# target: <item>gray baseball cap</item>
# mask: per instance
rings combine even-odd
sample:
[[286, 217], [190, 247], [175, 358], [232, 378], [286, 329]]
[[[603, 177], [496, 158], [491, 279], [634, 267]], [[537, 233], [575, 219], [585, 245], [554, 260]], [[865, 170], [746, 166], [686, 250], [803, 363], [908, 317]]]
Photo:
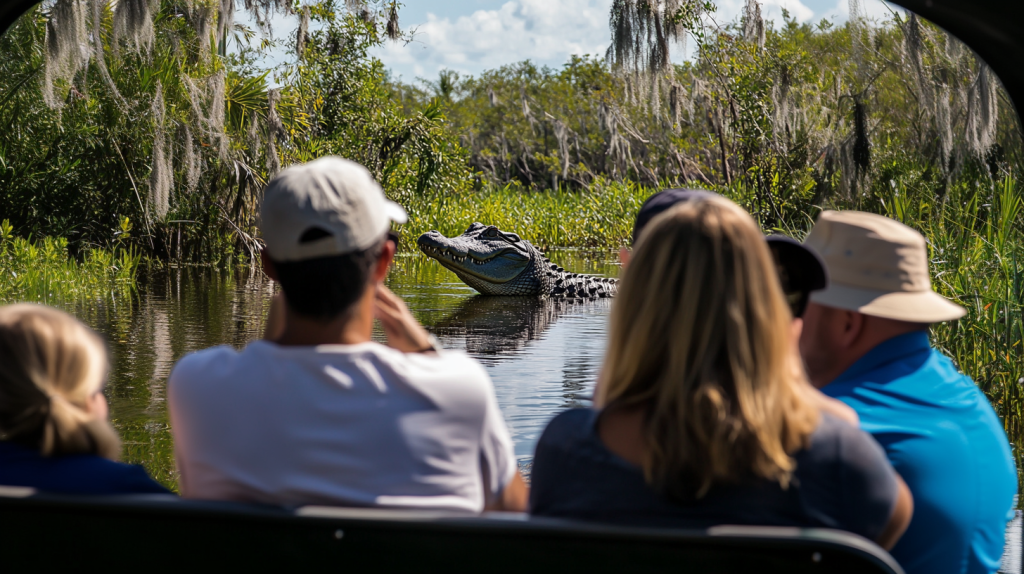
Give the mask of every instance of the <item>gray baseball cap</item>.
[[386, 199], [382, 189], [365, 167], [352, 161], [330, 155], [308, 163], [289, 167], [272, 180], [266, 188], [260, 214], [260, 228], [270, 256], [276, 262], [292, 262], [347, 254], [368, 249], [381, 240], [390, 228], [391, 222], [404, 223], [409, 219], [404, 208]]

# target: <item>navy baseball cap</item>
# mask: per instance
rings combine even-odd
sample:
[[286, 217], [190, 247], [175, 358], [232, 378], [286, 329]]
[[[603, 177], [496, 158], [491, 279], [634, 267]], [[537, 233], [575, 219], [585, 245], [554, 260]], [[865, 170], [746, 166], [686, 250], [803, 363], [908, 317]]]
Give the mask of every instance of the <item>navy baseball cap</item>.
[[719, 196], [719, 194], [703, 190], [687, 189], [667, 189], [654, 194], [647, 199], [641, 207], [636, 217], [633, 232], [633, 245], [637, 243], [641, 231], [653, 218], [675, 205], [695, 199]]
[[775, 234], [765, 237], [774, 259], [784, 293], [795, 317], [801, 317], [806, 309], [811, 292], [825, 289], [829, 283], [827, 269], [820, 255], [811, 248], [804, 245], [795, 239], [781, 234]]
[[[795, 317], [801, 317], [806, 308], [811, 292], [825, 289], [829, 282], [826, 268], [822, 259], [814, 250], [787, 236], [775, 234], [765, 237], [774, 258], [784, 292]], [[705, 190], [676, 188], [662, 191], [651, 196], [645, 201], [636, 217], [633, 233], [633, 243], [636, 243], [643, 229], [653, 218], [675, 205], [695, 199], [719, 196], [719, 194]]]

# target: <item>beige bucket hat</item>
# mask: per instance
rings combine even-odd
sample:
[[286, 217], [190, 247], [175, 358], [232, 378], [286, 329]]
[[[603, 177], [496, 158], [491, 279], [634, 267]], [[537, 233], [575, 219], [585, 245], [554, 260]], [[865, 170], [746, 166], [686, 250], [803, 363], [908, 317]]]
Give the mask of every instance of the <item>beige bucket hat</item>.
[[856, 211], [826, 211], [821, 214], [804, 244], [817, 251], [825, 261], [831, 281], [827, 289], [812, 293], [811, 301], [821, 305], [860, 312], [867, 315], [919, 323], [932, 323], [958, 319], [966, 314], [965, 309], [934, 292], [931, 287], [925, 238], [910, 227], [884, 216]]

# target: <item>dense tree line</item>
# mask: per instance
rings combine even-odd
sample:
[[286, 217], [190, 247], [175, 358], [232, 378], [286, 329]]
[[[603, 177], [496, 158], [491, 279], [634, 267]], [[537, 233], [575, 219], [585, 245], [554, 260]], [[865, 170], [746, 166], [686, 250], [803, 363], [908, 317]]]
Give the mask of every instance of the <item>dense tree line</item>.
[[[530, 62], [509, 65], [468, 78], [446, 70], [436, 79], [393, 88], [410, 111], [435, 97], [444, 103], [448, 118], [468, 153], [479, 184], [514, 185], [527, 189], [568, 187], [582, 190], [600, 180], [635, 181], [651, 185], [738, 186], [754, 197], [763, 222], [771, 226], [832, 198], [870, 201], [872, 186], [900, 184], [923, 185], [939, 196], [956, 181], [990, 181], [1019, 163], [1021, 147], [1016, 113], [991, 71], [966, 46], [925, 21], [898, 13], [882, 22], [871, 22], [855, 13], [842, 27], [826, 21], [800, 24], [787, 14], [774, 26], [762, 20], [758, 3], [750, 0], [743, 18], [722, 28], [688, 24], [696, 57], [677, 66], [655, 61], [668, 48], [655, 46], [650, 54], [623, 52], [620, 44], [636, 47], [639, 38], [616, 39], [606, 59], [575, 56], [560, 69], [540, 68]], [[640, 35], [649, 33], [635, 22], [624, 28]], [[620, 19], [640, 16], [613, 12], [613, 26]], [[678, 18], [701, 19], [701, 14], [679, 12]]]
[[[369, 50], [385, 41], [407, 39], [397, 25], [400, 5], [393, 0], [325, 0], [309, 4], [256, 0], [244, 3], [257, 29], [235, 23], [234, 0], [49, 0], [26, 15], [0, 41], [0, 204], [17, 235], [66, 237], [73, 249], [129, 241], [156, 257], [209, 263], [256, 250], [256, 212], [263, 186], [281, 167], [333, 152], [367, 164], [393, 197], [467, 192], [485, 187], [585, 190], [605, 182], [722, 187], [746, 198], [765, 227], [777, 227], [809, 213], [813, 206], [838, 200], [878, 211], [880, 186], [921, 189], [941, 199], [952, 185], [987, 184], [1018, 166], [1021, 150], [1017, 118], [993, 74], [971, 51], [926, 21], [895, 13], [885, 22], [868, 22], [854, 11], [847, 24], [799, 23], [787, 15], [773, 25], [763, 21], [757, 1], [749, 0], [742, 19], [720, 27], [710, 19], [714, 6], [704, 0], [672, 0], [652, 13], [633, 0], [617, 0], [610, 15], [614, 43], [606, 56], [572, 57], [560, 70], [519, 62], [467, 78], [450, 71], [412, 85], [393, 82]], [[695, 56], [673, 65], [667, 57], [671, 40], [689, 40]], [[270, 35], [270, 15], [289, 13], [296, 23], [296, 33]], [[264, 68], [263, 57], [286, 48], [292, 60]]]

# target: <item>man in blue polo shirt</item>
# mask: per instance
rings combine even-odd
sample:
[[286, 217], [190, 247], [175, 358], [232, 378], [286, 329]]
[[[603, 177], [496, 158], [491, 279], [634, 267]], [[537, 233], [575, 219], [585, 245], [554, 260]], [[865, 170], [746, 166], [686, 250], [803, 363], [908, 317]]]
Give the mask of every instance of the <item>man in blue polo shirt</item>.
[[889, 218], [867, 213], [826, 211], [821, 215], [805, 243], [824, 257], [832, 283], [826, 290], [815, 292], [806, 312], [800, 346], [811, 382], [826, 394], [844, 401], [858, 413], [862, 427], [884, 447], [891, 462], [910, 488], [914, 498], [914, 515], [909, 528], [891, 552], [908, 574], [996, 573], [1003, 549], [1005, 525], [1010, 518], [1018, 481], [1015, 466], [1003, 427], [986, 398], [969, 377], [958, 372], [952, 361], [930, 346], [928, 332], [930, 324], [961, 318], [966, 311], [931, 290], [925, 239], [918, 232]]

